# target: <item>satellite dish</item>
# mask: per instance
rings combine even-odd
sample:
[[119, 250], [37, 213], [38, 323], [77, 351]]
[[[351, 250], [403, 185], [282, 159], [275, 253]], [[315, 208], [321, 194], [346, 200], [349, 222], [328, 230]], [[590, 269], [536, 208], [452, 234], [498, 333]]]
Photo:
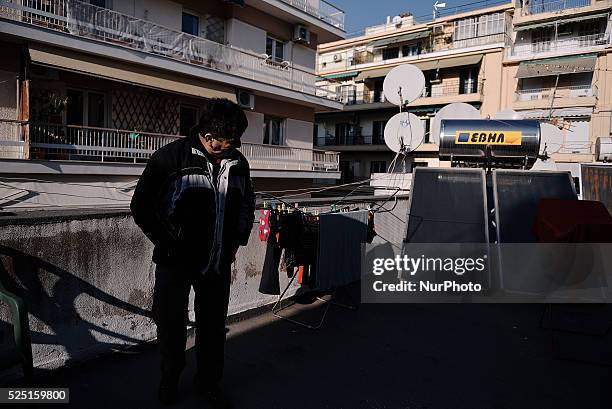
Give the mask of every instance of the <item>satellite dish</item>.
[[536, 160], [536, 161], [532, 167], [531, 170], [545, 171], [557, 171], [558, 169], [555, 161], [550, 158], [545, 160], [541, 159]]
[[547, 123], [540, 123], [541, 136], [540, 143], [539, 154], [543, 156], [545, 152], [550, 155], [550, 154], [558, 152], [563, 144], [564, 137], [562, 131], [557, 127], [551, 124]]
[[436, 145], [439, 145], [440, 135], [441, 121], [447, 119], [481, 119], [478, 109], [467, 103], [452, 103], [441, 108], [435, 116], [431, 127], [430, 138]]
[[425, 85], [425, 79], [421, 70], [414, 65], [406, 64], [393, 68], [385, 77], [383, 85], [383, 91], [386, 100], [398, 106], [402, 106], [415, 100], [421, 96]]
[[392, 20], [393, 23], [395, 24], [399, 24], [401, 22], [401, 18], [398, 14], [398, 16], [394, 16]]
[[386, 144], [392, 151], [404, 153], [410, 152], [417, 148], [423, 141], [425, 132], [422, 122], [417, 116], [411, 113], [401, 112], [390, 118], [387, 123], [384, 130], [384, 139]]
[[494, 116], [493, 119], [507, 120], [518, 120], [523, 119], [523, 118], [522, 114], [515, 111], [511, 109], [508, 109], [497, 112]]

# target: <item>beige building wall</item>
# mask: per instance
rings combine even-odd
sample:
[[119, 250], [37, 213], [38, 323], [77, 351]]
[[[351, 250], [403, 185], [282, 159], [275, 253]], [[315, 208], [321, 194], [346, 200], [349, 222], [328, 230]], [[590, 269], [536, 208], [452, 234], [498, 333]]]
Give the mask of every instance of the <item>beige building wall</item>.
[[492, 117], [500, 110], [502, 105], [503, 75], [502, 61], [503, 57], [503, 50], [484, 54], [481, 64], [480, 73], [483, 83], [483, 97], [480, 112], [483, 117], [491, 116]]

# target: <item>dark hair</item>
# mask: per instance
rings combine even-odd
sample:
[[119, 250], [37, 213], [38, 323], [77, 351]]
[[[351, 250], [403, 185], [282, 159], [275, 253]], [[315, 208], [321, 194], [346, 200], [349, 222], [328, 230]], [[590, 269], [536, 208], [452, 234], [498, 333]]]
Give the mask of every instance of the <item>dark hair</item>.
[[207, 102], [203, 109], [198, 126], [194, 128], [197, 134], [210, 132], [217, 139], [223, 140], [234, 139], [239, 139], [246, 129], [248, 125], [248, 121], [246, 116], [242, 109], [235, 103], [228, 99], [214, 98]]

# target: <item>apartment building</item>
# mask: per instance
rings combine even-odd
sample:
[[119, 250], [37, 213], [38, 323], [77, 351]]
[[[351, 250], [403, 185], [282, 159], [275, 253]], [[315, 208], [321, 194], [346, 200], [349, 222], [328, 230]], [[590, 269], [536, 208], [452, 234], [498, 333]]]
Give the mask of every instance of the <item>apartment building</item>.
[[[345, 105], [341, 112], [317, 112], [314, 141], [316, 146], [340, 152], [340, 163], [344, 182], [367, 178], [373, 173], [386, 172], [394, 156], [384, 143], [383, 132], [387, 120], [398, 112], [398, 108], [385, 100], [382, 90], [384, 77], [394, 67], [404, 64], [414, 64], [424, 72], [426, 81], [422, 97], [408, 105], [408, 111], [420, 117], [427, 133], [423, 144], [417, 148], [406, 170], [416, 166], [438, 166], [437, 149], [428, 133], [434, 116], [444, 106], [453, 102], [465, 102], [479, 109], [484, 116], [493, 115], [502, 108], [500, 85], [502, 80], [504, 49], [509, 43], [513, 7], [511, 3], [453, 15], [421, 23], [408, 13], [387, 19], [384, 24], [366, 28], [363, 35], [320, 45], [318, 51], [317, 70], [323, 80], [317, 84], [334, 92]], [[399, 165], [395, 170], [402, 170]]]
[[[207, 100], [216, 97], [231, 98], [243, 107], [250, 122], [241, 149], [250, 162], [256, 190], [277, 190], [312, 186], [313, 179], [339, 179], [338, 154], [314, 149], [312, 139], [315, 111], [339, 110], [343, 105], [318, 87], [315, 66], [317, 44], [344, 39], [344, 12], [323, 0], [213, 0], [204, 2], [193, 0], [7, 0], [0, 3], [0, 102], [0, 176], [5, 184], [0, 196], [13, 198], [31, 196], [45, 197], [53, 204], [66, 202], [59, 197], [51, 198], [49, 191], [76, 181], [81, 182], [78, 195], [86, 205], [109, 202], [95, 199], [90, 187], [111, 189], [101, 193], [123, 204], [127, 200], [114, 198], [119, 186], [133, 186], [152, 152], [166, 143], [189, 134]], [[23, 182], [28, 179], [58, 183], [45, 191], [48, 184]], [[17, 191], [5, 190], [8, 182]], [[71, 203], [78, 204], [79, 198], [72, 198]]]
[[612, 2], [608, 0], [518, 0], [513, 17], [512, 44], [507, 50], [504, 57], [503, 100], [505, 106], [521, 113], [522, 117], [540, 119], [556, 124], [563, 132], [563, 145], [550, 147], [549, 152], [560, 168], [570, 170], [578, 177], [578, 162], [590, 162], [594, 160], [594, 145], [597, 137], [608, 137], [611, 131], [611, 121], [612, 95], [610, 65], [612, 61], [610, 53], [610, 13], [612, 9]]

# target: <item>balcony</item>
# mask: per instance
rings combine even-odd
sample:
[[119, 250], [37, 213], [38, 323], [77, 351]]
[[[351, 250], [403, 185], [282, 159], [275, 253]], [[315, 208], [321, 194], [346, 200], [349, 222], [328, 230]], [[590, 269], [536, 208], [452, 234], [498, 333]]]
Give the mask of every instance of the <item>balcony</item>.
[[594, 97], [595, 94], [592, 85], [580, 85], [576, 86], [567, 86], [552, 88], [519, 89], [515, 93], [514, 102], [523, 102], [534, 101], [549, 100], [554, 97], [555, 99], [562, 98], [589, 98]]
[[[102, 128], [0, 120], [0, 158], [52, 160], [129, 163], [144, 163], [158, 149], [182, 136], [170, 135]], [[317, 172], [339, 172], [339, 159], [337, 153], [285, 146], [277, 146], [243, 143], [240, 149], [248, 160], [252, 169], [259, 170], [287, 170]], [[15, 149], [5, 149], [6, 145]], [[29, 150], [23, 147], [29, 146]]]
[[454, 40], [446, 45], [442, 46], [430, 47], [427, 43], [423, 44], [419, 53], [414, 55], [399, 56], [398, 58], [386, 59], [382, 59], [382, 49], [378, 49], [376, 53], [366, 50], [355, 51], [351, 50], [347, 50], [327, 53], [319, 56], [317, 67], [319, 73], [343, 70], [341, 69], [352, 70], [361, 69], [370, 67], [390, 65], [395, 65], [406, 62], [419, 62], [424, 59], [432, 59], [449, 55], [454, 54], [454, 51], [472, 47], [482, 47], [495, 44], [510, 44], [509, 36], [505, 33], [497, 33], [458, 40]]
[[366, 135], [353, 136], [343, 135], [339, 136], [327, 135], [325, 138], [325, 145], [385, 145], [384, 138], [382, 135], [376, 135], [364, 136]]
[[286, 3], [331, 25], [339, 29], [344, 30], [345, 28], [345, 14], [343, 10], [324, 0], [315, 1], [311, 0], [280, 0]]
[[311, 95], [319, 96], [315, 82], [318, 78], [315, 74], [298, 69], [290, 62], [279, 64], [274, 63], [266, 56], [214, 42], [204, 38], [177, 31], [137, 18], [75, 0], [41, 0], [35, 1], [5, 0], [0, 3], [0, 18], [7, 19], [72, 35], [78, 37], [87, 38], [125, 48], [162, 56], [207, 69], [225, 73]]
[[599, 33], [597, 34], [577, 36], [555, 40], [524, 43], [515, 43], [511, 50], [511, 56], [524, 58], [527, 57], [545, 57], [553, 54], [569, 52], [577, 50], [582, 50], [595, 47], [602, 47], [609, 44], [609, 36], [605, 33]]
[[539, 1], [535, 1], [525, 6], [521, 10], [521, 14], [524, 16], [536, 14], [561, 12], [568, 9], [586, 7], [591, 5], [591, 0], [543, 0]]
[[[460, 80], [448, 80], [438, 84], [432, 84], [424, 89], [420, 98], [410, 104], [411, 106], [438, 103], [438, 98], [445, 104], [444, 100], [451, 102], [462, 102], [476, 99], [477, 101], [482, 97], [483, 87], [483, 82], [471, 83], [465, 83], [462, 88]], [[372, 90], [368, 91], [351, 93], [345, 93], [340, 96], [340, 101], [345, 104], [345, 108], [349, 106], [382, 103], [386, 103], [391, 106], [386, 100], [382, 91], [375, 91]]]

